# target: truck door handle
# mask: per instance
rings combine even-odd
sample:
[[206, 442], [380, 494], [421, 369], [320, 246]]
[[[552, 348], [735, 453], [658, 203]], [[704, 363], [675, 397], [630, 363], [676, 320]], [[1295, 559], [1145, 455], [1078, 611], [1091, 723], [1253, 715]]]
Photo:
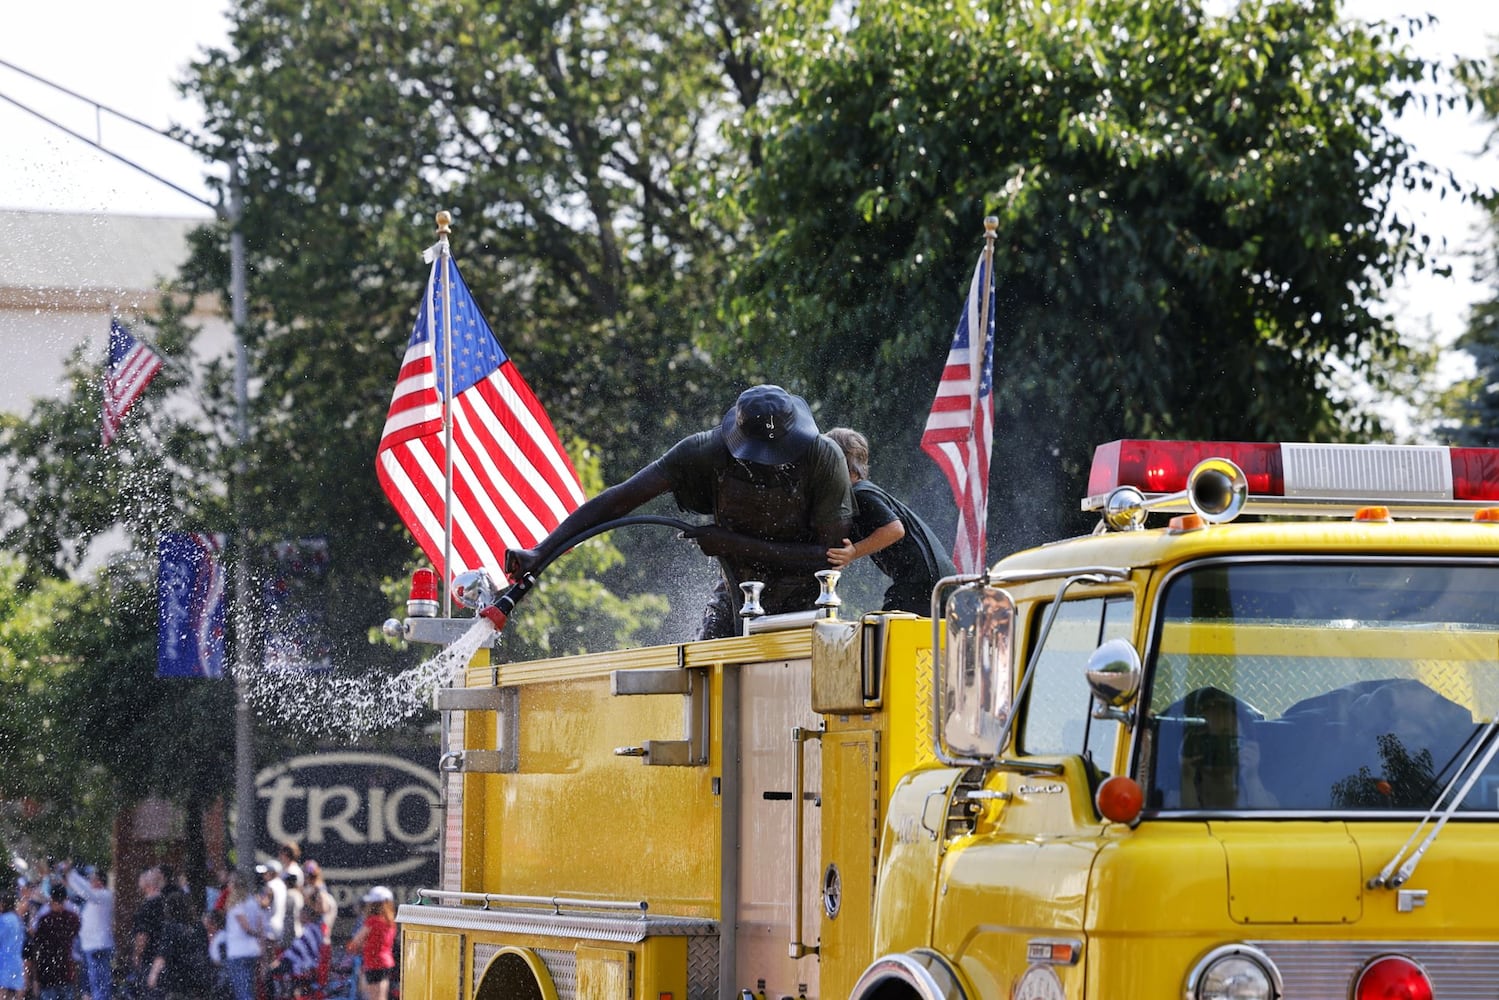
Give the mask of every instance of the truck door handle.
[[793, 780], [792, 855], [791, 860], [792, 876], [789, 957], [796, 959], [817, 953], [819, 947], [808, 945], [801, 940], [802, 926], [802, 873], [805, 799], [804, 793], [805, 745], [807, 740], [822, 738], [820, 731], [795, 726], [792, 730], [793, 752]]

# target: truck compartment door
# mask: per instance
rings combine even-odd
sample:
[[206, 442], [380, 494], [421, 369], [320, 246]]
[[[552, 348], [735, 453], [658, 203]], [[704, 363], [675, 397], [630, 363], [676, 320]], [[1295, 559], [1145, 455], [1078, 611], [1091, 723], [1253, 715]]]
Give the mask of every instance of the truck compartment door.
[[[801, 741], [803, 785], [796, 788], [794, 729], [815, 730], [820, 720], [810, 707], [810, 661], [796, 660], [751, 664], [740, 667], [739, 736], [741, 766], [738, 859], [738, 900], [735, 937], [737, 985], [754, 991], [763, 979], [766, 996], [817, 996], [819, 968], [815, 954], [792, 958], [788, 944], [793, 940], [816, 940], [820, 902], [820, 810], [816, 793], [821, 783], [821, 745], [816, 738]], [[793, 936], [792, 923], [797, 908], [791, 900], [793, 847], [796, 808], [802, 810], [801, 928]]]

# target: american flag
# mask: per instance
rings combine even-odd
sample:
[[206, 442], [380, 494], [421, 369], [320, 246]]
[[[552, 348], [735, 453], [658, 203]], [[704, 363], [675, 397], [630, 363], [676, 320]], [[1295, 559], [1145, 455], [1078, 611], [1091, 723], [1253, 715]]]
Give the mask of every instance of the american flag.
[[[430, 561], [447, 580], [468, 569], [500, 569], [506, 548], [531, 548], [584, 500], [578, 476], [542, 407], [487, 325], [449, 253], [436, 254], [427, 288], [400, 371], [377, 454], [376, 473], [384, 491]], [[443, 267], [451, 287], [452, 387], [452, 567], [445, 567], [446, 467], [442, 400], [445, 378]]]
[[112, 320], [109, 339], [108, 360], [104, 378], [102, 410], [102, 443], [107, 446], [111, 443], [125, 414], [163, 365], [162, 359], [148, 347], [134, 338], [118, 320]]
[[[981, 256], [973, 275], [965, 307], [959, 321], [921, 441], [922, 448], [939, 465], [950, 484], [958, 508], [957, 529], [953, 560], [959, 573], [981, 573], [986, 567], [987, 492], [993, 433], [992, 373], [995, 320], [995, 295], [985, 258]], [[986, 326], [982, 347], [975, 350], [971, 332]], [[987, 288], [987, 312], [981, 308]]]

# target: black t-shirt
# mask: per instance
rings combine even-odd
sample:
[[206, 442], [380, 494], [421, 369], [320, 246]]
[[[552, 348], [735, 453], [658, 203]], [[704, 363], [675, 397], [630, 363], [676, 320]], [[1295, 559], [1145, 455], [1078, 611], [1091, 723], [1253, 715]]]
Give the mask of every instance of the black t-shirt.
[[159, 952], [165, 963], [158, 984], [165, 991], [172, 994], [199, 995], [205, 993], [211, 981], [208, 950], [209, 942], [205, 929], [199, 925], [167, 921], [162, 927]]
[[905, 536], [892, 545], [870, 555], [874, 564], [897, 585], [903, 585], [929, 592], [937, 580], [956, 572], [952, 562], [937, 542], [929, 527], [915, 513], [876, 484], [868, 480], [861, 480], [852, 486], [858, 509], [855, 516], [853, 541], [863, 540], [879, 528], [894, 521], [900, 521], [905, 529]]
[[[799, 477], [804, 485], [806, 505], [801, 517], [785, 524], [772, 541], [818, 542], [818, 529], [835, 526], [853, 518], [853, 504], [845, 459], [835, 443], [819, 435], [798, 462], [783, 466], [758, 466], [752, 463], [738, 463], [744, 475], [761, 477]], [[695, 434], [681, 440], [653, 463], [669, 483], [678, 506], [685, 511], [716, 516], [721, 480], [737, 462], [728, 451], [720, 431], [710, 430]]]
[[[853, 503], [846, 462], [836, 444], [819, 434], [796, 462], [778, 466], [734, 460], [718, 429], [688, 436], [655, 461], [653, 466], [668, 483], [676, 501], [683, 510], [712, 516], [715, 524], [736, 533], [776, 543], [833, 544], [852, 523]], [[775, 563], [763, 563], [733, 554], [718, 559], [724, 575], [718, 605], [738, 604], [738, 583], [756, 579], [765, 585], [760, 601], [769, 614], [809, 609], [819, 590], [812, 570]], [[704, 636], [730, 633], [705, 625]]]
[[144, 934], [147, 939], [145, 949], [141, 957], [142, 963], [148, 965], [158, 952], [160, 938], [165, 920], [165, 902], [162, 895], [142, 900], [134, 914], [131, 927], [132, 935]]

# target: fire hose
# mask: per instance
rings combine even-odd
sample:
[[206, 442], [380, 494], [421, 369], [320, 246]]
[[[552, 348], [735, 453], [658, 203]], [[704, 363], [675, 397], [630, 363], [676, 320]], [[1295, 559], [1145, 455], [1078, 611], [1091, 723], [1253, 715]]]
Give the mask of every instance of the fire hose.
[[490, 603], [477, 609], [477, 614], [491, 622], [497, 632], [502, 631], [515, 607], [535, 585], [539, 574], [558, 557], [573, 547], [598, 535], [618, 528], [645, 524], [669, 527], [685, 533], [705, 526], [666, 516], [642, 514], [622, 517], [607, 521], [578, 533], [557, 546], [552, 556], [540, 563], [531, 571], [522, 575]]

